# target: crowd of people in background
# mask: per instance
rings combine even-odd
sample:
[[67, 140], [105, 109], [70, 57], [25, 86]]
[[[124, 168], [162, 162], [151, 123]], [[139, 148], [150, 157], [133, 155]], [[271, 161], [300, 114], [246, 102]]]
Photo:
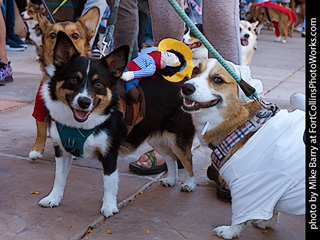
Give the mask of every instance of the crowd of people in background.
[[[120, 4], [116, 29], [114, 35], [114, 48], [125, 44], [130, 46], [130, 60], [137, 57], [142, 48], [152, 46], [156, 46], [160, 40], [166, 37], [171, 37], [177, 39], [181, 39], [184, 32], [184, 26], [182, 21], [178, 16], [174, 20], [170, 15], [170, 7], [167, 1], [129, 0], [125, 1], [120, 1]], [[230, 15], [231, 19], [236, 18], [245, 20], [250, 4], [264, 2], [270, 0], [243, 0], [221, 3], [219, 1], [193, 0], [177, 0], [192, 20], [196, 23], [203, 23], [206, 36], [212, 44], [222, 49], [223, 54], [229, 55], [223, 52], [238, 52], [240, 48], [236, 42], [224, 43], [224, 46], [219, 46], [219, 39], [214, 38], [212, 32], [220, 31], [218, 24], [210, 24], [219, 20], [221, 26], [224, 22], [228, 24], [229, 20], [224, 20], [219, 10], [221, 9], [224, 15]], [[27, 0], [0, 0], [1, 9], [0, 14], [0, 85], [5, 85], [6, 82], [12, 81], [12, 69], [6, 55], [6, 51], [24, 51], [32, 42], [27, 36], [18, 36], [15, 32], [15, 11], [23, 12], [27, 4]], [[108, 5], [101, 4], [101, 1], [87, 0], [72, 0], [73, 12], [73, 21], [82, 15], [85, 5], [95, 5], [101, 8], [107, 7], [99, 10], [105, 13], [101, 17], [100, 32], [104, 32], [107, 20], [115, 0], [101, 0]], [[273, 0], [271, 1], [293, 9], [298, 17], [297, 28], [305, 37], [305, 0]], [[93, 54], [100, 55], [99, 43], [100, 39], [97, 33], [91, 45]], [[236, 27], [232, 30], [235, 21], [229, 26], [232, 36], [238, 39]], [[40, 0], [30, 0], [39, 5], [43, 2]], [[239, 59], [227, 58], [229, 60], [239, 63]], [[233, 6], [236, 2], [239, 6]], [[173, 25], [171, 21], [176, 21]], [[230, 51], [226, 49], [233, 48]], [[237, 53], [234, 55], [241, 55]], [[16, 11], [15, 4], [17, 5]]]

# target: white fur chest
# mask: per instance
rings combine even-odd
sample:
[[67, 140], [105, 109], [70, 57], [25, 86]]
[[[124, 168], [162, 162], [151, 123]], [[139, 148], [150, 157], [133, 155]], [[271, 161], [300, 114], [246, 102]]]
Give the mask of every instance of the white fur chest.
[[195, 127], [197, 133], [202, 145], [209, 145], [203, 139], [203, 137], [205, 133], [210, 131], [215, 128], [223, 122], [225, 121], [216, 110], [217, 109], [211, 109], [211, 111], [202, 111], [193, 114], [193, 123]]

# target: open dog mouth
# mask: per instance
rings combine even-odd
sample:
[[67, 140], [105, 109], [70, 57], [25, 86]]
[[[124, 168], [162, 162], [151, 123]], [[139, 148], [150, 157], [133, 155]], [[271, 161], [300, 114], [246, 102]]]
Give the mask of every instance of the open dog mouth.
[[209, 108], [217, 105], [221, 100], [220, 98], [215, 99], [207, 102], [197, 102], [193, 100], [189, 99], [185, 97], [183, 99], [183, 104], [182, 106], [183, 110], [188, 111], [196, 111], [203, 108]]
[[87, 111], [79, 110], [72, 108], [72, 109], [74, 116], [75, 120], [79, 122], [85, 122], [88, 118], [91, 113], [91, 111]]
[[200, 42], [196, 42], [191, 44], [186, 44], [191, 50], [197, 48], [201, 46], [203, 44]]
[[241, 39], [241, 45], [244, 46], [245, 46], [249, 45], [249, 42], [247, 38], [243, 38], [245, 39]]

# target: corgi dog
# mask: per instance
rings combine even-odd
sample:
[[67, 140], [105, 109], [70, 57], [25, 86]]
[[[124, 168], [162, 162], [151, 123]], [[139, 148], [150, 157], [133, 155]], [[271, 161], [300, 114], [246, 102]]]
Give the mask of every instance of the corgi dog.
[[24, 12], [21, 13], [22, 18], [27, 25], [28, 26], [28, 30], [30, 34], [30, 38], [36, 46], [37, 52], [39, 51], [39, 47], [41, 46], [42, 42], [42, 32], [39, 26], [37, 15], [36, 11], [40, 11], [42, 15], [43, 14], [44, 14], [46, 10], [45, 9], [43, 5], [43, 4], [38, 5], [38, 4], [33, 3], [29, 0], [27, 0], [27, 5]]
[[96, 27], [99, 21], [99, 10], [97, 7], [93, 7], [75, 22], [68, 21], [52, 24], [50, 21], [43, 17], [40, 11], [36, 11], [37, 20], [42, 33], [42, 38], [38, 53], [40, 58], [39, 60], [43, 76], [37, 95], [33, 115], [36, 119], [37, 133], [36, 139], [29, 154], [30, 159], [34, 160], [42, 157], [45, 147], [47, 136], [47, 129], [48, 125], [46, 121], [47, 114], [45, 109], [40, 91], [43, 83], [51, 76], [52, 76], [55, 69], [54, 66], [53, 52], [56, 41], [57, 34], [60, 30], [66, 33], [72, 41], [78, 52], [83, 56], [89, 56], [91, 53], [89, 42], [94, 35]]
[[[196, 131], [202, 143], [213, 150], [211, 157], [212, 164], [229, 186], [232, 199], [232, 226], [220, 226], [213, 229], [216, 235], [225, 239], [232, 239], [239, 236], [247, 221], [251, 221], [255, 227], [266, 229], [274, 227], [277, 222], [278, 211], [288, 214], [299, 215], [305, 214], [305, 145], [303, 141], [305, 129], [305, 112], [298, 110], [289, 113], [286, 109], [280, 110], [273, 104], [268, 104], [260, 101], [254, 101], [247, 98], [239, 88], [237, 83], [216, 59], [210, 59], [199, 64], [193, 71], [192, 77], [182, 86], [181, 93], [183, 100], [182, 110], [191, 114]], [[245, 80], [244, 76], [250, 76], [249, 66], [238, 66], [230, 63], [231, 67]], [[251, 81], [256, 84], [255, 88], [259, 90], [259, 80]]]
[[[202, 60], [208, 59], [208, 50], [192, 32], [188, 27], [186, 27], [184, 36], [183, 37], [183, 43], [185, 43], [191, 50], [193, 54], [192, 62], [193, 62], [196, 67]], [[202, 24], [196, 24], [196, 26], [203, 35], [203, 31]]]
[[251, 5], [247, 14], [247, 21], [251, 22], [254, 19], [259, 21], [259, 32], [264, 24], [268, 24], [272, 23], [275, 29], [275, 34], [276, 36], [275, 41], [278, 42], [286, 43], [288, 35], [291, 37], [293, 36], [294, 24], [296, 21], [296, 16], [294, 12], [290, 9], [279, 5], [275, 3], [268, 2], [264, 2], [259, 4], [253, 4]]
[[50, 194], [38, 202], [41, 207], [57, 207], [62, 199], [73, 156], [98, 159], [102, 164], [103, 170], [104, 193], [101, 213], [107, 218], [118, 212], [117, 197], [119, 177], [117, 166], [118, 153], [125, 155], [133, 151], [142, 143], [147, 140], [149, 144], [165, 158], [168, 168], [168, 177], [161, 180], [162, 185], [167, 187], [176, 185], [178, 175], [176, 159], [180, 159], [186, 169], [185, 180], [180, 190], [188, 192], [192, 191], [196, 185], [192, 167], [192, 156], [191, 149], [195, 131], [192, 124], [191, 116], [181, 111], [182, 99], [179, 94], [182, 82], [176, 83], [169, 82], [161, 77], [155, 78], [143, 78], [139, 84], [145, 93], [146, 105], [145, 118], [138, 124], [133, 127], [129, 134], [123, 115], [119, 110], [118, 95], [118, 86], [121, 82], [120, 78], [127, 64], [129, 52], [129, 47], [125, 46], [118, 48], [102, 59], [97, 59], [82, 57], [68, 36], [59, 30], [53, 54], [54, 58], [53, 65], [55, 69], [52, 76], [44, 83], [42, 94], [51, 116], [50, 131], [55, 148], [56, 174], [53, 188]]
[[254, 52], [257, 47], [257, 37], [255, 29], [259, 23], [257, 20], [255, 23], [249, 23], [248, 21], [242, 20], [240, 22], [240, 37], [241, 45], [242, 61], [242, 65], [249, 66], [250, 66]]

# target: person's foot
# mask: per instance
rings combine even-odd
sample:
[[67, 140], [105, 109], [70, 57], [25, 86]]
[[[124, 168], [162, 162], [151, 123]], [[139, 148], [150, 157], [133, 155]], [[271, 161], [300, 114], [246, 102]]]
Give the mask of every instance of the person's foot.
[[165, 162], [165, 160], [157, 151], [153, 150], [153, 151], [146, 153], [141, 156], [140, 157], [136, 163], [137, 165], [142, 167], [145, 168], [151, 168], [152, 166], [152, 162], [150, 157], [150, 153], [152, 155], [153, 153], [155, 160], [156, 158], [156, 162], [155, 166], [159, 166], [164, 164]]
[[17, 44], [24, 47], [25, 48], [29, 47], [28, 46], [25, 42], [20, 39], [17, 35], [12, 36], [14, 37], [8, 37]]
[[7, 63], [9, 64], [5, 64], [0, 58], [0, 85], [5, 85], [5, 83], [13, 81], [12, 74], [12, 69], [10, 65], [10, 62]]
[[100, 55], [100, 50], [98, 45], [96, 44], [92, 46], [92, 53], [93, 57], [99, 57]]
[[146, 175], [158, 174], [168, 169], [167, 168], [164, 158], [157, 152], [153, 150], [150, 151], [142, 155], [136, 162], [132, 162], [129, 164], [129, 168], [133, 171], [139, 174]]
[[231, 194], [230, 189], [228, 185], [225, 181], [221, 176], [214, 166], [210, 165], [207, 170], [207, 177], [211, 180], [212, 180], [216, 183], [217, 189], [216, 194], [219, 199], [223, 201], [231, 201]]
[[24, 51], [25, 49], [25, 47], [18, 44], [12, 40], [10, 39], [6, 36], [6, 50], [9, 51]]

